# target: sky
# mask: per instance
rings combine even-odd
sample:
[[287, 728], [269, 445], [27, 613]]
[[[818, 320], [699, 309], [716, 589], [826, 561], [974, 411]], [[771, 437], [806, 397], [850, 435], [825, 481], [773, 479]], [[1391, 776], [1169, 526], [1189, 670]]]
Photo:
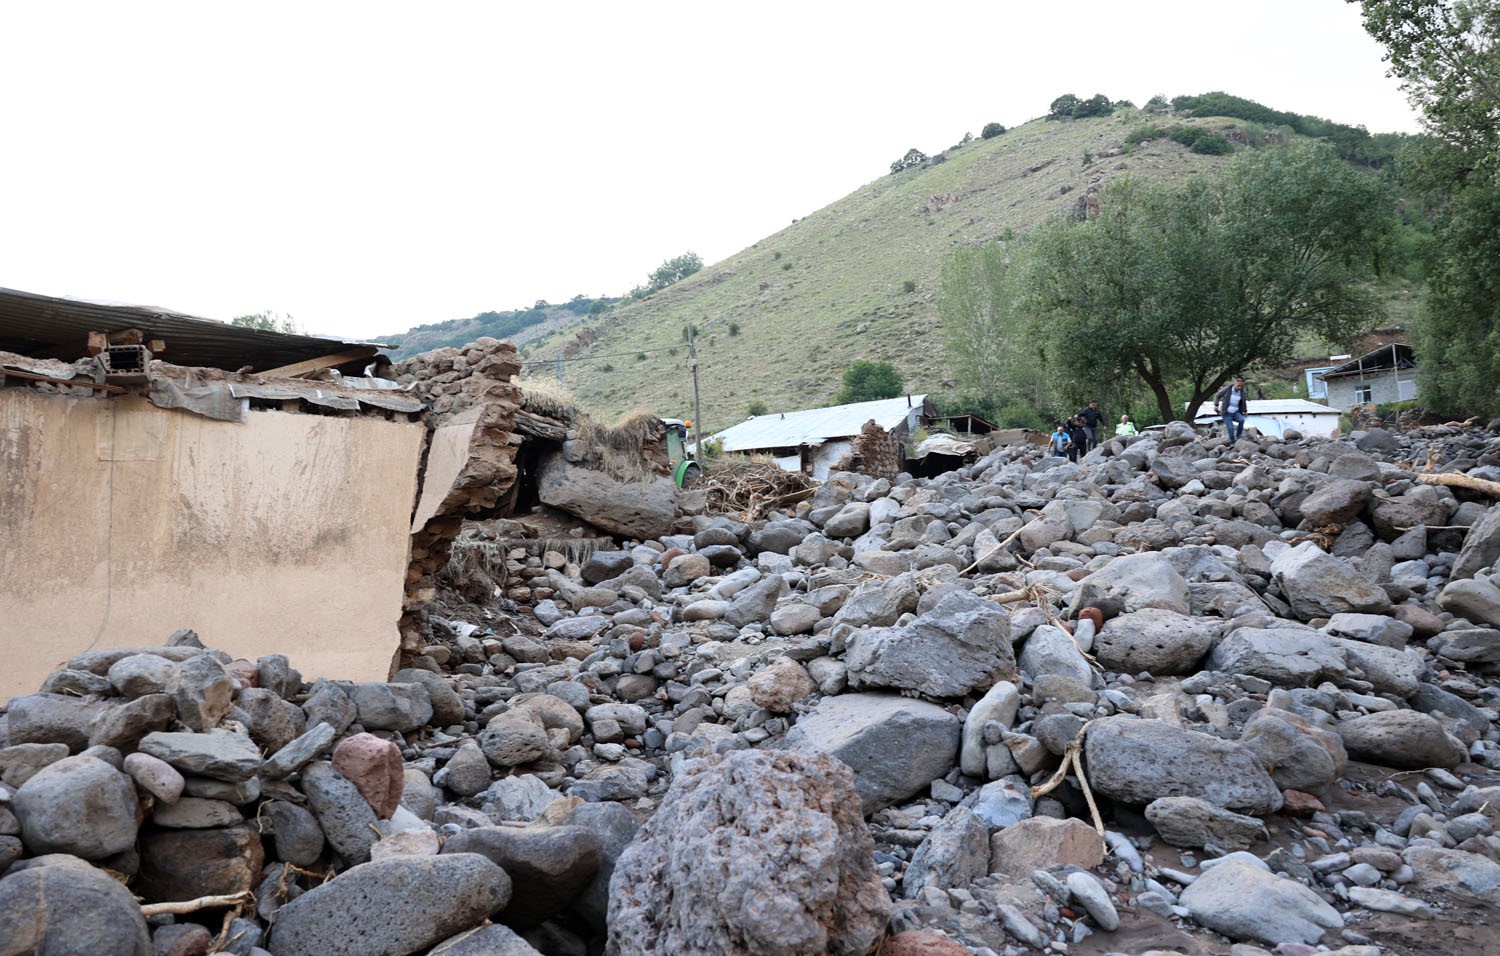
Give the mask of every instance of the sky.
[[1358, 6], [1339, 0], [1077, 0], [1042, 4], [995, 0], [901, 2], [500, 2], [98, 2], [0, 4], [0, 288], [157, 307], [220, 320], [271, 311], [316, 334], [371, 340], [431, 322], [629, 291], [665, 260], [691, 250], [711, 265], [878, 178], [911, 147], [934, 154], [994, 120], [1010, 127], [1042, 115], [1061, 93], [1135, 101], [1222, 90], [1272, 107], [1390, 132], [1417, 132], [1419, 121], [1360, 23]]

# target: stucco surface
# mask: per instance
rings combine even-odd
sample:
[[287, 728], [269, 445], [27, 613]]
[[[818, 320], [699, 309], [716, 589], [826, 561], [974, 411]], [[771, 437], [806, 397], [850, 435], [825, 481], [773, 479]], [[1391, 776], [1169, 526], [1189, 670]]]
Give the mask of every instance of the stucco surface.
[[286, 653], [307, 678], [384, 679], [395, 655], [423, 425], [369, 418], [254, 410], [242, 425], [156, 408], [140, 398], [76, 399], [16, 389], [0, 392], [0, 655], [0, 699], [32, 691], [59, 662], [88, 648], [159, 644], [177, 628], [192, 627], [208, 645], [251, 659], [270, 652]]

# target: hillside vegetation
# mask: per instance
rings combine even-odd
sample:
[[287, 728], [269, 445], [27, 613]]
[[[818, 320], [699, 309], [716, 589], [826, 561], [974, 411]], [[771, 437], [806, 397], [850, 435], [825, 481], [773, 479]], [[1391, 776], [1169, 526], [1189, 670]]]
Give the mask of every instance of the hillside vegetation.
[[[915, 165], [879, 177], [746, 249], [642, 299], [621, 302], [605, 313], [560, 317], [522, 348], [529, 376], [553, 378], [562, 354], [563, 383], [579, 400], [609, 416], [640, 406], [664, 416], [688, 418], [693, 414], [686, 329], [695, 330], [704, 432], [742, 421], [753, 402], [775, 411], [833, 403], [843, 371], [857, 359], [890, 362], [899, 370], [908, 392], [949, 393], [954, 380], [945, 358], [935, 303], [941, 264], [956, 246], [1027, 231], [1049, 217], [1082, 213], [1091, 195], [1116, 178], [1163, 182], [1221, 170], [1231, 157], [1189, 147], [1199, 135], [1238, 142], [1295, 137], [1295, 129], [1270, 124], [1291, 114], [1269, 114], [1263, 123], [1238, 117], [1189, 115], [1208, 98], [1201, 96], [1174, 113], [1123, 108], [1101, 117], [1035, 120], [997, 135], [961, 143]], [[1212, 93], [1236, 113], [1247, 101]]]

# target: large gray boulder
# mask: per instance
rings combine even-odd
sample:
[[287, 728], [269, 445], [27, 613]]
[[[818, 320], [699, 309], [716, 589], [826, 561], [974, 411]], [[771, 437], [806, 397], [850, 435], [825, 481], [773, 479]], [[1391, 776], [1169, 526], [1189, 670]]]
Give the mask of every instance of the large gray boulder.
[[1373, 485], [1368, 481], [1343, 478], [1332, 481], [1309, 494], [1299, 507], [1303, 516], [1314, 528], [1329, 525], [1344, 525], [1359, 515], [1373, 498]]
[[845, 659], [851, 688], [887, 688], [916, 691], [928, 696], [941, 698], [960, 697], [1015, 676], [1015, 660], [1010, 641], [1010, 615], [995, 604], [966, 591], [952, 591], [908, 627], [859, 631], [851, 638]]
[[533, 926], [563, 911], [586, 887], [599, 869], [602, 858], [602, 846], [599, 838], [583, 826], [558, 826], [508, 827], [501, 826], [472, 828], [453, 836], [443, 846], [442, 853], [477, 853], [499, 865], [513, 880], [512, 895], [500, 917], [506, 924], [519, 928]]
[[249, 736], [223, 731], [197, 733], [160, 731], [151, 733], [142, 738], [139, 749], [166, 762], [185, 774], [192, 774], [232, 783], [246, 781], [255, 775], [262, 762], [259, 750]]
[[26, 781], [15, 794], [11, 805], [20, 824], [22, 840], [30, 854], [66, 853], [88, 860], [100, 860], [128, 849], [135, 843], [138, 827], [136, 818], [138, 808], [133, 781], [108, 763], [93, 756], [81, 755], [53, 762]]
[[902, 881], [902, 895], [909, 899], [916, 898], [924, 888], [930, 886], [945, 890], [955, 887], [964, 888], [989, 873], [989, 827], [967, 807], [959, 806], [950, 811], [930, 832], [913, 854]]
[[437, 856], [399, 856], [356, 866], [293, 899], [278, 909], [268, 948], [279, 956], [409, 956], [481, 923], [506, 905], [512, 885], [504, 870], [479, 854], [449, 854]]
[[961, 725], [957, 717], [935, 704], [892, 695], [861, 693], [826, 698], [810, 713], [801, 718], [785, 737], [787, 746], [821, 751], [839, 759], [852, 770], [864, 815], [900, 801], [920, 791], [953, 766], [960, 743]]
[[1500, 588], [1486, 578], [1471, 578], [1451, 581], [1444, 587], [1438, 598], [1438, 607], [1457, 616], [1466, 618], [1472, 622], [1493, 627], [1500, 626]]
[[302, 789], [328, 842], [348, 864], [366, 863], [370, 858], [370, 847], [378, 837], [375, 827], [378, 817], [355, 785], [340, 774], [328, 761], [318, 761], [307, 766], [302, 773]]
[[1496, 560], [1500, 558], [1500, 506], [1491, 505], [1474, 525], [1469, 528], [1458, 556], [1453, 565], [1450, 580], [1467, 579], [1482, 571], [1492, 568]]
[[1315, 686], [1325, 680], [1337, 681], [1347, 675], [1345, 657], [1324, 633], [1309, 628], [1295, 626], [1275, 629], [1243, 627], [1230, 632], [1214, 649], [1205, 665], [1212, 670], [1256, 676], [1285, 687]]
[[1275, 946], [1282, 943], [1317, 943], [1327, 930], [1343, 928], [1343, 919], [1336, 910], [1310, 889], [1292, 880], [1279, 877], [1250, 862], [1236, 858], [1225, 860], [1206, 870], [1181, 894], [1180, 901], [1198, 923], [1234, 940], [1253, 940]]
[[559, 452], [542, 458], [537, 475], [538, 496], [543, 503], [577, 516], [604, 530], [623, 537], [654, 538], [670, 533], [677, 509], [677, 489], [671, 477], [660, 477], [648, 482], [623, 482], [603, 473], [571, 464]]
[[1118, 715], [1095, 720], [1089, 727], [1085, 745], [1088, 779], [1095, 790], [1122, 802], [1143, 806], [1165, 796], [1192, 796], [1231, 810], [1258, 815], [1272, 812], [1282, 806], [1282, 794], [1254, 751], [1241, 744], [1173, 726], [1165, 722]]
[[1168, 557], [1158, 552], [1151, 551], [1121, 556], [1081, 580], [1075, 603], [1077, 608], [1104, 598], [1115, 598], [1123, 601], [1127, 610], [1134, 611], [1149, 608], [1160, 608], [1186, 615], [1191, 607], [1188, 582], [1174, 566]]
[[1284, 551], [1273, 560], [1270, 569], [1274, 580], [1296, 616], [1304, 621], [1346, 612], [1387, 613], [1392, 605], [1384, 590], [1347, 563], [1322, 551], [1315, 543], [1309, 541]]
[[1072, 635], [1057, 626], [1041, 625], [1027, 639], [1018, 660], [1019, 669], [1035, 683], [1046, 677], [1061, 677], [1090, 688], [1095, 680], [1094, 669], [1079, 648]]
[[1240, 742], [1253, 749], [1269, 769], [1277, 787], [1315, 793], [1333, 784], [1347, 766], [1348, 757], [1341, 738], [1332, 730], [1315, 726], [1303, 718], [1291, 712], [1268, 707], [1256, 713], [1245, 725], [1241, 733]]
[[1351, 757], [1374, 763], [1404, 769], [1418, 769], [1430, 767], [1452, 768], [1467, 759], [1467, 754], [1461, 744], [1450, 738], [1440, 723], [1429, 715], [1410, 710], [1394, 710], [1372, 713], [1341, 722], [1335, 727]]
[[850, 595], [834, 616], [834, 623], [858, 627], [887, 627], [893, 625], [901, 614], [915, 610], [919, 596], [914, 577], [910, 572], [887, 579], [873, 579], [864, 583]]
[[711, 953], [729, 956], [777, 953], [786, 956], [862, 956], [874, 949], [885, 929], [891, 905], [874, 866], [873, 844], [858, 812], [850, 770], [823, 753], [788, 751], [742, 751], [690, 763], [675, 779], [660, 808], [620, 858], [611, 886], [607, 951], [618, 956], [643, 956], [670, 953]]
[[1120, 615], [1105, 622], [1095, 639], [1092, 653], [1101, 664], [1110, 670], [1133, 675], [1144, 671], [1156, 676], [1180, 674], [1192, 671], [1210, 649], [1218, 631], [1218, 626], [1207, 620], [1185, 616], [1174, 611], [1158, 608], [1148, 608]]
[[112, 956], [149, 956], [153, 953], [148, 928], [138, 903], [124, 886], [104, 872], [73, 856], [56, 855], [20, 864], [0, 881], [0, 952], [17, 955], [108, 954]]

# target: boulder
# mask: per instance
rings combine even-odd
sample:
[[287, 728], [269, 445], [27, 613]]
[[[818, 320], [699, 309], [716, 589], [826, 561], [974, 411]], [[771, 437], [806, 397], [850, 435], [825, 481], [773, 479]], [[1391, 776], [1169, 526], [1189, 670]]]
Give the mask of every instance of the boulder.
[[481, 855], [500, 866], [512, 880], [512, 894], [499, 918], [518, 929], [533, 926], [562, 912], [587, 886], [598, 870], [602, 859], [600, 839], [583, 826], [557, 826], [509, 827], [498, 826], [467, 829], [453, 836], [443, 846], [442, 853], [473, 853]]
[[1128, 674], [1147, 672], [1157, 677], [1191, 672], [1211, 648], [1219, 629], [1212, 622], [1160, 608], [1147, 608], [1122, 614], [1106, 622], [1096, 636], [1092, 652], [1102, 665], [1111, 670]]
[[750, 677], [748, 683], [751, 700], [756, 705], [774, 713], [790, 713], [795, 703], [813, 693], [816, 688], [806, 669], [799, 662], [783, 656]]
[[47, 857], [47, 863], [14, 870], [0, 880], [0, 951], [9, 954], [110, 954], [114, 956], [153, 956], [148, 928], [139, 905], [127, 888], [104, 872], [72, 856]]
[[960, 720], [936, 704], [890, 695], [860, 693], [826, 698], [798, 721], [785, 737], [788, 746], [820, 751], [838, 758], [853, 771], [855, 786], [865, 815], [919, 793], [954, 765], [961, 734]]
[[333, 750], [332, 765], [334, 769], [355, 785], [379, 819], [388, 819], [399, 805], [404, 784], [403, 773], [404, 769], [399, 746], [368, 733], [362, 733], [345, 739]]
[[1085, 745], [1088, 779], [1095, 790], [1122, 802], [1143, 806], [1165, 796], [1190, 796], [1199, 798], [1220, 807], [1260, 816], [1280, 808], [1282, 799], [1280, 791], [1255, 753], [1243, 744], [1172, 726], [1166, 722], [1118, 715], [1095, 720], [1089, 727]]
[[669, 953], [712, 953], [728, 956], [773, 953], [789, 956], [862, 956], [872, 950], [885, 930], [891, 905], [874, 866], [873, 844], [856, 808], [856, 794], [849, 769], [823, 753], [790, 750], [777, 752], [741, 751], [692, 763], [675, 778], [659, 809], [620, 858], [611, 885], [607, 951], [623, 956]]
[[571, 464], [559, 452], [543, 457], [537, 472], [537, 491], [541, 502], [576, 516], [604, 530], [623, 537], [650, 539], [669, 533], [677, 511], [677, 489], [671, 477], [658, 477], [648, 482], [622, 482], [603, 473]]
[[437, 856], [400, 856], [356, 866], [296, 897], [278, 909], [268, 948], [278, 956], [395, 956], [420, 952], [462, 931], [475, 927], [505, 906], [511, 894], [511, 881], [502, 868], [479, 854], [446, 854]]
[[1253, 749], [1269, 769], [1277, 786], [1282, 789], [1316, 793], [1332, 785], [1347, 766], [1347, 754], [1341, 738], [1332, 730], [1315, 726], [1293, 712], [1268, 708], [1258, 712], [1247, 721], [1240, 735], [1240, 742]]
[[1278, 877], [1261, 866], [1236, 858], [1226, 859], [1204, 872], [1181, 894], [1180, 901], [1198, 923], [1234, 940], [1252, 940], [1276, 946], [1283, 943], [1317, 943], [1327, 931], [1344, 927], [1343, 919], [1336, 910], [1310, 889], [1292, 880]]
[[1078, 819], [1059, 819], [1051, 817], [1030, 817], [998, 830], [989, 839], [989, 872], [1003, 875], [1015, 881], [1027, 879], [1034, 871], [1069, 865], [1091, 870], [1102, 863], [1105, 847], [1094, 828]]
[[855, 688], [885, 688], [916, 691], [930, 697], [959, 697], [1015, 676], [1015, 660], [1010, 641], [1010, 616], [998, 606], [967, 591], [951, 591], [908, 627], [863, 630], [851, 637], [846, 657], [849, 685]]
[[1452, 768], [1467, 759], [1467, 751], [1456, 741], [1451, 739], [1438, 721], [1429, 715], [1410, 710], [1393, 710], [1373, 713], [1340, 722], [1336, 729], [1350, 755], [1365, 761], [1403, 769], [1420, 769], [1430, 767]]
[[1194, 797], [1163, 797], [1147, 805], [1145, 815], [1165, 842], [1178, 847], [1203, 848], [1218, 854], [1244, 849], [1267, 837], [1266, 828], [1258, 818], [1235, 813]]
[[1205, 663], [1208, 669], [1230, 673], [1253, 675], [1283, 687], [1315, 686], [1325, 680], [1339, 680], [1347, 675], [1346, 659], [1325, 634], [1311, 629], [1296, 626], [1276, 629], [1243, 627], [1231, 631], [1214, 649]]
[[923, 889], [929, 886], [944, 890], [951, 888], [965, 888], [989, 872], [989, 856], [986, 846], [990, 828], [967, 807], [960, 806], [947, 813], [916, 849], [905, 872], [902, 883], [902, 895], [909, 899], [917, 898]]
[[130, 779], [105, 761], [86, 754], [60, 760], [40, 770], [23, 784], [12, 798], [12, 808], [19, 823], [23, 842], [31, 855], [56, 853], [69, 854], [87, 860], [102, 860], [133, 847], [138, 830], [136, 791]]
[[1125, 610], [1134, 611], [1150, 608], [1170, 610], [1185, 615], [1190, 611], [1189, 584], [1167, 556], [1155, 551], [1120, 556], [1081, 580], [1074, 608], [1098, 604], [1101, 600], [1116, 599], [1124, 604]]
[[1286, 550], [1272, 561], [1270, 570], [1273, 578], [1296, 616], [1303, 620], [1329, 617], [1334, 614], [1351, 612], [1384, 614], [1390, 610], [1391, 602], [1386, 592], [1347, 563], [1322, 551], [1316, 543], [1308, 541]]
[[183, 901], [207, 895], [227, 895], [254, 889], [260, 882], [265, 859], [259, 830], [251, 824], [219, 828], [199, 829], [177, 829], [149, 826], [142, 830], [140, 840], [141, 870], [133, 886], [138, 894], [150, 902]]

